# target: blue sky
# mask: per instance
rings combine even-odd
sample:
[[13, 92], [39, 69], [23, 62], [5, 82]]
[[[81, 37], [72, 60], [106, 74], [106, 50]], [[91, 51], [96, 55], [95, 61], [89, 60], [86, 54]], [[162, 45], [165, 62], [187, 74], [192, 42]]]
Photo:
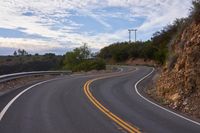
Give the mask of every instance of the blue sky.
[[131, 28], [138, 29], [138, 40], [146, 40], [150, 39], [153, 33], [161, 29], [168, 24], [172, 23], [176, 18], [180, 18], [188, 16], [192, 0], [115, 0], [0, 0], [0, 55], [4, 55], [13, 54], [13, 51], [20, 48], [27, 50], [30, 54], [39, 53], [41, 54], [49, 52], [53, 52], [57, 54], [63, 54], [67, 51], [72, 50], [73, 48], [81, 46], [83, 43], [87, 43], [92, 50], [96, 51], [112, 43], [119, 41], [128, 41], [128, 29]]

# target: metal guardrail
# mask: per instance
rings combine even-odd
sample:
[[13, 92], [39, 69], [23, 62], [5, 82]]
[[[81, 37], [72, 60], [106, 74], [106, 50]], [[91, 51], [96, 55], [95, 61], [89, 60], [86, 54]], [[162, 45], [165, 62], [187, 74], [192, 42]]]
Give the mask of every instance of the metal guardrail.
[[34, 71], [32, 72], [27, 72], [15, 73], [11, 74], [3, 75], [0, 76], [0, 83], [12, 80], [19, 78], [30, 76], [34, 76], [47, 75], [67, 75], [72, 73], [72, 71]]

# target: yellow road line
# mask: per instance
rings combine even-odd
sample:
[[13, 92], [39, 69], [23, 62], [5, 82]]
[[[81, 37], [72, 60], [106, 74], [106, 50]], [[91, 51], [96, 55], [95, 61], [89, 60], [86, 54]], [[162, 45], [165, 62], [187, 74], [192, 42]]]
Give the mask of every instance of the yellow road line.
[[93, 104], [102, 112], [108, 117], [116, 123], [121, 127], [128, 132], [133, 133], [140, 133], [139, 129], [135, 127], [134, 127], [117, 116], [110, 111], [99, 102], [92, 94], [89, 87], [91, 83], [97, 80], [103, 79], [115, 76], [119, 76], [124, 75], [126, 74], [118, 74], [120, 75], [115, 75], [103, 77], [98, 78], [87, 81], [84, 86], [84, 91], [86, 95]]

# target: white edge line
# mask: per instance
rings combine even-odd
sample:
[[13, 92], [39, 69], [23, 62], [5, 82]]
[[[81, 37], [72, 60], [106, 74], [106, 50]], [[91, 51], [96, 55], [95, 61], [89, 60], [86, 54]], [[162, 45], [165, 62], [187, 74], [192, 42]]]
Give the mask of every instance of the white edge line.
[[[1, 121], [3, 117], [9, 108], [17, 99], [18, 98], [24, 93], [34, 87], [47, 82], [52, 81], [57, 79], [51, 79], [49, 80], [43, 81], [35, 84], [29, 87], [21, 92], [12, 99], [3, 109], [0, 113], [0, 121]], [[118, 73], [123, 71], [123, 70], [121, 67], [119, 72], [116, 73]], [[86, 75], [88, 76], [83, 76], [86, 77], [90, 77], [90, 75]]]
[[50, 79], [52, 80], [48, 80], [40, 82], [29, 87], [21, 92], [12, 99], [3, 109], [0, 113], [0, 121], [1, 121], [6, 112], [9, 108], [15, 101], [16, 99], [17, 101], [17, 97], [18, 98], [24, 93], [34, 87], [47, 82], [52, 81], [57, 79]]
[[142, 78], [138, 81], [137, 82], [135, 85], [135, 90], [139, 96], [143, 98], [143, 99], [156, 106], [164, 110], [177, 116], [188, 121], [198, 125], [200, 126], [200, 123], [198, 122], [185, 117], [172, 111], [165, 108], [153, 102], [141, 95], [141, 93], [139, 93], [137, 86], [140, 82], [146, 78], [153, 73], [155, 69], [153, 67], [153, 70], [148, 74]]

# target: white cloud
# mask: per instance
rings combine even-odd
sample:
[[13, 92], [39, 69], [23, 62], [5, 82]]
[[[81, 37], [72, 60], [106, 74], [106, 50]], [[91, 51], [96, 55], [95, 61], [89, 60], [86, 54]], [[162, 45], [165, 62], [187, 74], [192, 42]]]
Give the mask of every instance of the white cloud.
[[[25, 48], [30, 50], [36, 46], [39, 48], [32, 51], [40, 51], [40, 49], [45, 50], [56, 48], [65, 47], [73, 48], [74, 47], [79, 46], [84, 42], [88, 43], [93, 48], [98, 49], [103, 47], [111, 43], [118, 41], [123, 41], [128, 39], [127, 29], [113, 29], [111, 33], [107, 31], [104, 33], [100, 33], [92, 35], [87, 33], [90, 31], [85, 31], [77, 33], [76, 30], [84, 25], [81, 23], [77, 23], [69, 18], [68, 17], [75, 15], [83, 16], [87, 16], [95, 20], [102, 25], [102, 28], [112, 29], [112, 23], [108, 23], [106, 20], [112, 17], [120, 19], [124, 19], [128, 21], [135, 22], [139, 19], [144, 19], [144, 22], [137, 27], [132, 27], [138, 29], [140, 35], [140, 39], [146, 39], [146, 36], [150, 34], [156, 30], [161, 28], [167, 24], [171, 23], [175, 18], [185, 17], [188, 15], [189, 9], [191, 6], [191, 0], [154, 0], [156, 1], [148, 0], [80, 0], [18, 0], [0, 0], [0, 28], [15, 29], [21, 27], [20, 30], [28, 34], [36, 34], [45, 37], [49, 38], [49, 43], [47, 40], [35, 39], [30, 39], [4, 38], [0, 38], [0, 47], [13, 47], [17, 48], [20, 47]], [[110, 12], [105, 10], [105, 8], [109, 8], [111, 7], [117, 7], [126, 9], [126, 12]], [[24, 14], [28, 12], [29, 16]], [[74, 10], [74, 14], [70, 12]], [[60, 26], [56, 28], [55, 26]]]
[[[170, 0], [157, 0], [157, 4], [156, 2], [150, 6], [149, 10], [145, 10], [147, 11], [142, 13], [145, 14], [146, 18], [146, 21], [140, 26], [138, 30], [144, 31], [146, 32], [151, 31], [154, 29], [160, 28], [167, 25], [168, 24], [172, 23], [176, 18], [180, 18], [188, 16], [189, 10], [191, 6], [191, 1], [189, 0], [178, 0], [174, 1]], [[139, 16], [143, 14], [139, 14], [142, 12], [141, 9], [138, 9], [137, 14]]]
[[36, 52], [34, 51], [42, 52], [50, 50], [50, 51], [54, 49], [61, 49], [65, 47], [61, 45], [56, 43], [57, 42], [48, 42], [41, 40], [26, 39], [20, 38], [4, 38], [0, 37], [0, 47], [12, 48], [17, 49], [25, 49], [30, 52]]

